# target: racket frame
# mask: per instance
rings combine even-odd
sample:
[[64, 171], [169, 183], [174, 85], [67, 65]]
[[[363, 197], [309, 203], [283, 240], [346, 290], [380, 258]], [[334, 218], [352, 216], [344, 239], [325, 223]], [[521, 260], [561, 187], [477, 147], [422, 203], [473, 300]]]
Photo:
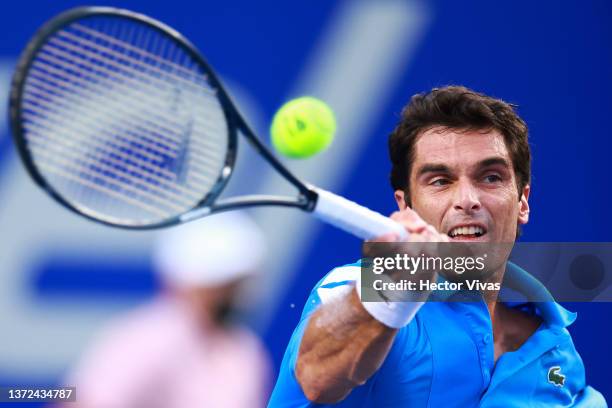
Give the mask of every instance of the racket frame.
[[[9, 118], [15, 145], [28, 173], [34, 181], [59, 203], [70, 210], [93, 221], [107, 225], [127, 229], [144, 230], [165, 227], [177, 224], [213, 213], [245, 207], [274, 205], [275, 206], [296, 207], [309, 212], [315, 208], [318, 195], [315, 189], [300, 180], [285, 167], [257, 137], [238, 110], [212, 68], [194, 45], [177, 31], [161, 22], [147, 16], [124, 9], [109, 7], [87, 7], [74, 8], [60, 14], [43, 25], [34, 35], [20, 57], [11, 84], [9, 102]], [[227, 122], [228, 139], [227, 152], [223, 168], [212, 189], [190, 210], [154, 224], [122, 224], [103, 219], [83, 211], [76, 205], [67, 200], [53, 188], [38, 169], [32, 158], [27, 145], [26, 134], [22, 121], [22, 97], [29, 70], [38, 52], [54, 34], [78, 20], [97, 16], [115, 16], [131, 20], [144, 24], [169, 37], [195, 60], [206, 74], [206, 79], [215, 90]], [[239, 130], [252, 146], [280, 175], [297, 188], [299, 194], [295, 198], [273, 195], [248, 195], [217, 200], [231, 178], [237, 155]]]

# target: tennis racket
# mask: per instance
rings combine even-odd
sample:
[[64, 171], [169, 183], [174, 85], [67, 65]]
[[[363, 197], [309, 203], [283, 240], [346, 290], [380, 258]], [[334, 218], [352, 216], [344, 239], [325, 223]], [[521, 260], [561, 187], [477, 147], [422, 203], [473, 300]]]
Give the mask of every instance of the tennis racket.
[[[149, 17], [126, 10], [106, 7], [82, 7], [67, 11], [46, 23], [35, 35], [21, 56], [12, 82], [10, 98], [10, 118], [14, 139], [22, 161], [35, 182], [61, 204], [82, 216], [112, 226], [135, 229], [169, 226], [221, 211], [245, 207], [266, 205], [292, 207], [310, 212], [320, 219], [364, 239], [392, 232], [405, 237], [405, 230], [391, 219], [332, 193], [303, 182], [294, 175], [261, 143], [233, 103], [213, 70], [194, 46], [175, 30]], [[236, 162], [239, 134], [246, 139], [273, 168], [298, 190], [295, 196], [245, 195], [222, 199], [220, 195], [230, 179]]]

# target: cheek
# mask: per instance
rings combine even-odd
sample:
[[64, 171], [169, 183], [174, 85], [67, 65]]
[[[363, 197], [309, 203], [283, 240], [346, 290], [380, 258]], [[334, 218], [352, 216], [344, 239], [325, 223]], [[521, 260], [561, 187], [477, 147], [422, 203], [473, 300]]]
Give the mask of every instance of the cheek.
[[519, 207], [519, 203], [518, 195], [516, 187], [512, 185], [500, 189], [500, 191], [496, 192], [495, 197], [499, 201], [498, 206], [507, 210], [511, 209], [515, 214]]
[[447, 199], [439, 195], [421, 194], [415, 191], [415, 194], [411, 195], [412, 203], [412, 209], [417, 212], [422, 219], [429, 224], [433, 225], [434, 227], [439, 228], [445, 213], [449, 205]]
[[482, 197], [482, 202], [483, 206], [490, 214], [494, 222], [499, 228], [501, 230], [506, 230], [508, 229], [515, 230], [518, 221], [519, 203], [518, 197], [515, 189], [509, 189], [506, 191], [498, 191], [494, 194], [484, 194]]

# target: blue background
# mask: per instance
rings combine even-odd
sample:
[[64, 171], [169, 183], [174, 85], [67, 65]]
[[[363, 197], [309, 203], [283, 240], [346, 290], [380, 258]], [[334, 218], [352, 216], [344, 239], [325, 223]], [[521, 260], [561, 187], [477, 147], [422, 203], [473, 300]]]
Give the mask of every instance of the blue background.
[[[347, 179], [336, 191], [384, 214], [395, 210], [388, 181], [386, 138], [398, 118], [399, 112], [412, 94], [445, 84], [461, 84], [520, 105], [518, 110], [530, 127], [533, 159], [532, 220], [524, 230], [523, 241], [612, 241], [612, 223], [610, 219], [610, 127], [612, 84], [612, 3], [605, 1], [518, 1], [424, 2], [431, 19], [414, 52], [393, 87], [360, 156], [355, 158]], [[178, 30], [198, 46], [218, 72], [254, 96], [265, 120], [269, 120], [279, 105], [288, 98], [309, 55], [314, 51], [339, 8], [347, 3], [316, 0], [300, 3], [283, 1], [257, 2], [238, 0], [188, 2], [148, 1], [99, 2], [132, 9], [162, 20]], [[260, 329], [277, 367], [306, 297], [314, 283], [333, 266], [350, 262], [359, 255], [359, 240], [324, 225], [303, 249], [294, 278], [273, 295], [279, 297], [270, 324]], [[103, 271], [90, 273], [79, 282], [65, 276], [65, 269], [84, 267], [77, 264], [55, 264], [42, 260], [30, 283], [35, 294], [43, 298], [51, 293], [95, 292], [110, 297], [128, 295], [148, 296], [158, 287], [145, 262], [123, 267], [138, 271], [127, 278], [117, 269], [111, 277]], [[612, 399], [610, 343], [612, 304], [608, 303], [566, 305], [580, 316], [570, 331], [587, 367], [587, 382]], [[35, 3], [26, 1], [2, 4], [0, 23], [4, 34], [0, 44], [0, 57], [15, 58], [42, 22], [78, 2], [60, 1]], [[0, 170], [14, 152], [8, 138], [0, 138]], [[0, 369], [0, 384], [28, 383], [28, 378], [16, 378]], [[367, 54], [353, 61], [354, 65], [368, 64]], [[11, 231], [0, 231], [0, 242], [9, 238]]]

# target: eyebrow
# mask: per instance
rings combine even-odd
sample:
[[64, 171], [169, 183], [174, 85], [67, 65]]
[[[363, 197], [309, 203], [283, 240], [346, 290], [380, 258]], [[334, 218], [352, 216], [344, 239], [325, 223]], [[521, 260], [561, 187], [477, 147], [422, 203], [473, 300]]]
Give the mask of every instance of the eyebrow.
[[419, 177], [425, 174], [430, 173], [451, 173], [449, 167], [443, 164], [425, 164], [418, 169], [416, 176]]
[[[416, 176], [417, 178], [429, 173], [439, 173], [448, 174], [453, 173], [448, 166], [444, 164], [423, 164], [417, 171]], [[499, 165], [509, 169], [510, 166], [507, 160], [501, 157], [492, 157], [481, 160], [475, 167], [480, 168], [489, 167]]]
[[507, 160], [501, 157], [492, 157], [483, 160], [478, 163], [477, 167], [481, 168], [485, 167], [489, 167], [497, 165], [499, 165], [509, 169], [511, 167], [510, 166]]

